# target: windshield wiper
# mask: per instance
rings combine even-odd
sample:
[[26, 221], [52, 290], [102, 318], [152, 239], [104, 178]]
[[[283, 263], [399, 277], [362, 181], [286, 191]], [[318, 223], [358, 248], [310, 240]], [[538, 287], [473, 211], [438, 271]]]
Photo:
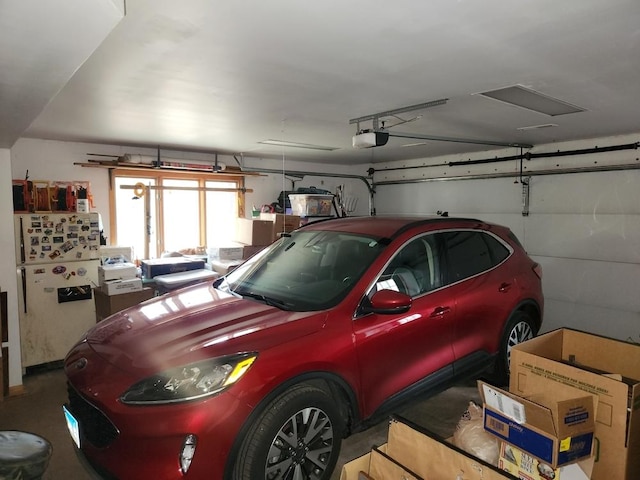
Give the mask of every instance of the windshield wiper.
[[286, 303], [270, 297], [265, 296], [265, 295], [253, 292], [245, 291], [239, 292], [237, 291], [233, 293], [242, 295], [242, 297], [246, 297], [259, 300], [268, 305], [285, 310], [290, 310], [290, 307]]

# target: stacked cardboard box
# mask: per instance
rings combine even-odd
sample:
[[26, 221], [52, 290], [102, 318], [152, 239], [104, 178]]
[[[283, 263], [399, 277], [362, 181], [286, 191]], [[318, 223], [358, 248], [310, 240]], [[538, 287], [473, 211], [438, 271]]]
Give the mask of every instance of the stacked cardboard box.
[[594, 458], [592, 454], [594, 445], [595, 415], [598, 397], [567, 387], [541, 391], [527, 398], [522, 397], [482, 382], [478, 382], [479, 390], [484, 403], [484, 429], [501, 441], [500, 455], [498, 466], [520, 478], [540, 480], [588, 480], [593, 470]]
[[219, 246], [211, 247], [207, 249], [207, 253], [208, 257], [207, 262], [210, 266], [212, 270], [221, 275], [224, 275], [234, 269], [244, 261], [244, 253], [246, 245], [236, 242], [232, 242]]
[[[484, 429], [501, 440], [500, 457], [496, 469], [446, 443], [431, 437], [416, 427], [411, 427], [396, 419], [391, 421], [388, 443], [344, 465], [341, 480], [397, 478], [461, 478], [551, 480], [640, 480], [640, 345], [570, 329], [560, 329], [545, 334], [516, 346], [511, 351], [509, 392], [479, 381], [478, 385], [484, 404]], [[460, 462], [473, 458], [477, 466]]]
[[153, 298], [155, 293], [153, 288], [146, 287], [138, 291], [129, 292], [115, 295], [108, 295], [100, 289], [94, 289], [94, 295], [96, 310], [96, 322], [100, 322], [111, 315], [125, 309], [136, 305], [146, 300]]
[[399, 417], [392, 417], [389, 426], [387, 443], [344, 465], [341, 472], [340, 480], [358, 480], [364, 478], [377, 480], [398, 479], [431, 479], [500, 480], [516, 478], [438, 438], [433, 434]]
[[273, 242], [273, 223], [269, 220], [254, 219], [238, 218], [236, 225], [236, 230], [235, 241], [245, 245], [258, 246], [267, 246]]
[[271, 237], [272, 237], [272, 242], [278, 239], [282, 233], [288, 233], [300, 227], [301, 221], [301, 217], [297, 215], [293, 215], [274, 213], [260, 213], [260, 219], [270, 221], [273, 225]]
[[241, 264], [246, 260], [266, 247], [262, 245], [247, 245], [237, 242], [231, 242], [220, 246], [211, 247], [207, 249], [207, 262], [212, 270], [221, 275], [227, 274]]
[[570, 329], [559, 329], [540, 336], [514, 347], [511, 354], [511, 370], [509, 391], [520, 396], [533, 397], [545, 391], [554, 392], [569, 387], [580, 395], [591, 394], [598, 398], [595, 427], [596, 456], [591, 478], [595, 480], [638, 480], [640, 476], [640, 345]]
[[98, 267], [98, 279], [101, 290], [107, 295], [115, 295], [138, 291], [142, 290], [142, 281], [137, 275], [137, 269], [134, 264], [126, 262], [116, 263], [103, 265]]

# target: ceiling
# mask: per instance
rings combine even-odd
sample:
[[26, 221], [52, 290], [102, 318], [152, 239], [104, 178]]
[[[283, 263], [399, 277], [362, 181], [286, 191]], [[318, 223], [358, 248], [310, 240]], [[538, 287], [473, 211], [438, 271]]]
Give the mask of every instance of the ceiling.
[[[127, 0], [124, 18], [116, 0], [68, 0], [61, 2], [34, 0], [0, 0], [0, 147], [9, 148], [21, 137], [139, 146], [266, 158], [280, 157], [333, 164], [363, 164], [494, 149], [488, 145], [392, 137], [384, 147], [352, 149], [352, 138], [357, 128], [351, 119], [446, 98], [446, 104], [379, 118], [389, 132], [535, 145], [561, 141], [640, 132], [640, 2], [636, 0], [475, 0], [319, 1]], [[585, 109], [581, 112], [551, 116], [486, 98], [476, 93], [518, 84]], [[281, 140], [336, 148], [331, 151], [264, 145], [263, 140]], [[553, 127], [524, 130], [518, 128], [549, 124]], [[373, 128], [372, 121], [361, 122], [360, 129]]]

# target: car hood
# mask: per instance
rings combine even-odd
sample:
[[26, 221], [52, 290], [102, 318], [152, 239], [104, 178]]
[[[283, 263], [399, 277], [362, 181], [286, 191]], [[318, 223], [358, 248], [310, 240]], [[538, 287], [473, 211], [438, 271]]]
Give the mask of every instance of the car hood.
[[160, 371], [206, 358], [246, 351], [260, 351], [313, 333], [323, 327], [327, 312], [289, 312], [255, 301], [242, 299], [215, 289], [208, 283], [177, 291], [148, 301], [110, 317], [87, 332], [86, 341], [96, 353], [115, 366], [127, 372], [141, 374]]

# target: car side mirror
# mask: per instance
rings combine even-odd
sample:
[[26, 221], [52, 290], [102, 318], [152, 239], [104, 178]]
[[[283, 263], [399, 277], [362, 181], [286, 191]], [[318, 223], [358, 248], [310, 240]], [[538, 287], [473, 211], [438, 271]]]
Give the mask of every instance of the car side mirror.
[[412, 298], [406, 294], [391, 290], [386, 289], [376, 292], [371, 298], [368, 305], [363, 305], [361, 310], [363, 313], [392, 314], [399, 314], [407, 312], [411, 308], [412, 302]]

